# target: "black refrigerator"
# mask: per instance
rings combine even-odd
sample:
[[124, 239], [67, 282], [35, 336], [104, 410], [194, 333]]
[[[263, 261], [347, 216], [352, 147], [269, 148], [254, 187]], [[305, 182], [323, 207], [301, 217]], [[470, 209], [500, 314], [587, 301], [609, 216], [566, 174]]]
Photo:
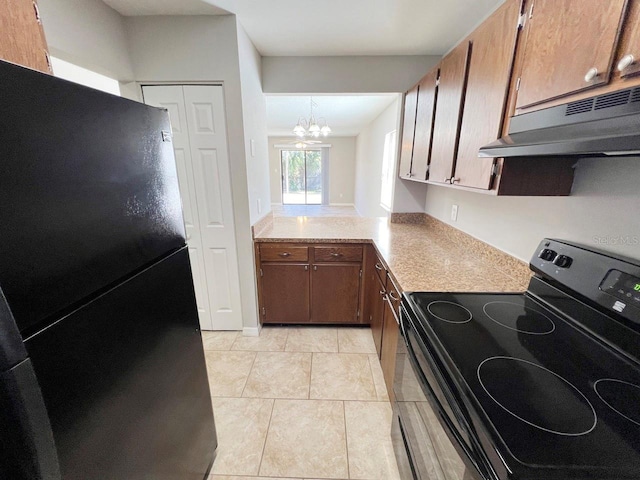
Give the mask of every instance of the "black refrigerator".
[[167, 112], [0, 61], [0, 479], [203, 480], [211, 467], [217, 443], [185, 233]]

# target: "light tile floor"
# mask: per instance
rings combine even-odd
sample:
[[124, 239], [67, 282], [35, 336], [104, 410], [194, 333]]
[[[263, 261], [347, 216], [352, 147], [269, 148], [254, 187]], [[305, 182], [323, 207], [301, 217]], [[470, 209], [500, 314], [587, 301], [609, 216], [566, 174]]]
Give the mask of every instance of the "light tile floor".
[[366, 328], [302, 327], [263, 327], [260, 337], [245, 337], [239, 332], [202, 332], [219, 445], [210, 480], [313, 479], [400, 480], [389, 435], [392, 413], [370, 329]]

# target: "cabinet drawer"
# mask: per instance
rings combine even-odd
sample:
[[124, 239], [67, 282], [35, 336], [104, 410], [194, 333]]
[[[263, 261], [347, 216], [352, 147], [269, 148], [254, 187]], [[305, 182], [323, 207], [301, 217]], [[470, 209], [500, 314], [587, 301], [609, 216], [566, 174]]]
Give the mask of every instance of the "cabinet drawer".
[[374, 267], [378, 276], [379, 279], [383, 286], [386, 286], [386, 280], [387, 272], [384, 263], [383, 263], [378, 255], [375, 255], [375, 262]]
[[314, 262], [362, 262], [363, 250], [362, 246], [350, 246], [348, 247], [314, 247]]
[[308, 261], [309, 256], [308, 247], [302, 246], [274, 245], [262, 245], [260, 248], [260, 253], [261, 261], [265, 262], [274, 261]]

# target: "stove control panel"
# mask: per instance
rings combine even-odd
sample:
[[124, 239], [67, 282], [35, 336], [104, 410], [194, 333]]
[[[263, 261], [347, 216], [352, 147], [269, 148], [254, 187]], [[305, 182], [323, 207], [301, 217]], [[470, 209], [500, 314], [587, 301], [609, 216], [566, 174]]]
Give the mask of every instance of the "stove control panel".
[[530, 262], [531, 269], [540, 276], [550, 280], [573, 292], [579, 294], [609, 311], [630, 321], [632, 328], [640, 333], [640, 260], [616, 257], [607, 252], [599, 251], [587, 246], [573, 244], [561, 240], [543, 239]]
[[621, 300], [626, 304], [626, 303], [640, 307], [640, 277], [636, 277], [614, 269], [609, 271], [600, 286], [601, 290]]

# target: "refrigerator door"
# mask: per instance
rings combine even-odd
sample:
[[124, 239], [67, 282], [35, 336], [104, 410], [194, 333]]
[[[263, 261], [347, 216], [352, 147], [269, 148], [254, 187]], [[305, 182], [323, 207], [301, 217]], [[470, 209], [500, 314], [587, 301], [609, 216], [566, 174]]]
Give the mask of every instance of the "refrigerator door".
[[184, 245], [184, 227], [168, 116], [165, 111], [88, 88], [15, 65], [0, 61], [0, 129], [2, 136], [0, 149], [0, 283], [21, 332], [26, 336], [45, 326], [53, 319], [71, 310], [84, 298], [102, 291], [120, 279]]
[[216, 440], [210, 394], [187, 251], [184, 247], [68, 315], [25, 342], [48, 411], [63, 480], [101, 479], [106, 480], [202, 480], [208, 472], [216, 449]]

